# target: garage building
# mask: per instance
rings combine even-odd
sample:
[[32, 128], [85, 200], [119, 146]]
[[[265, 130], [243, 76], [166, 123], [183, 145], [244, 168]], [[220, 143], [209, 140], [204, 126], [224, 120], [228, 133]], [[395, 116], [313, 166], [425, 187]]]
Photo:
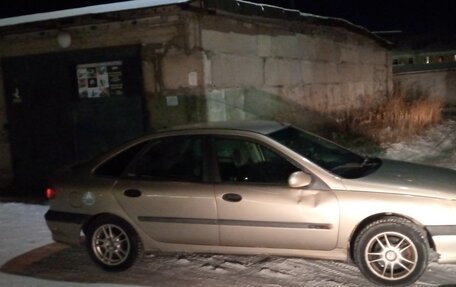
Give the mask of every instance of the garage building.
[[137, 0], [4, 19], [0, 19], [0, 186], [12, 182], [26, 188], [43, 186], [48, 175], [61, 166], [72, 162], [84, 160], [125, 141], [150, 131], [193, 122], [260, 118], [281, 120], [309, 126], [317, 126], [320, 120], [316, 115], [327, 115], [335, 112], [366, 107], [383, 100], [391, 93], [392, 86], [390, 46], [387, 42], [363, 28], [342, 20], [311, 15], [281, 8], [238, 0], [165, 0], [145, 1]]

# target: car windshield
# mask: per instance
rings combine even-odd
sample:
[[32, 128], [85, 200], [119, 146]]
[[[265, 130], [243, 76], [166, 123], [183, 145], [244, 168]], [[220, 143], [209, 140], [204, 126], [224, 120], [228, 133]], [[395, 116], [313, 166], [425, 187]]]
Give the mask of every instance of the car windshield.
[[326, 170], [345, 178], [357, 178], [362, 177], [376, 170], [381, 164], [381, 160], [377, 158], [372, 158], [364, 157], [346, 149], [332, 142], [320, 137], [291, 126], [272, 133], [268, 136], [280, 143], [303, 156], [309, 160], [317, 164]]

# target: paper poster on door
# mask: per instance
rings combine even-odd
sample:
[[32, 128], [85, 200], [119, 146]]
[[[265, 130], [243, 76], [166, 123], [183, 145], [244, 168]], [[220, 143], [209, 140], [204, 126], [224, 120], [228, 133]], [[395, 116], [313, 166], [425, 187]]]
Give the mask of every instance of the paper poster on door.
[[95, 63], [87, 64], [77, 65], [76, 70], [77, 70], [78, 90], [80, 98], [94, 98], [114, 96], [119, 96], [123, 95], [122, 66], [122, 61], [114, 61], [112, 62]]

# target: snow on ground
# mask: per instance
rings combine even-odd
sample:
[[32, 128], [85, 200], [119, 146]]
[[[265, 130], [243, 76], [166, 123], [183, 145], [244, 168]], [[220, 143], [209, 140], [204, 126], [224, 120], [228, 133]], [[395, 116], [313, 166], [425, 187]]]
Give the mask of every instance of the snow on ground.
[[[214, 255], [204, 254], [159, 254], [148, 256], [130, 270], [119, 273], [108, 273], [102, 271], [92, 263], [84, 248], [72, 248], [53, 242], [44, 220], [44, 214], [48, 207], [44, 205], [0, 202], [0, 287], [26, 287], [33, 286], [68, 287], [94, 286], [98, 287], [143, 286], [246, 286], [250, 287], [269, 286], [326, 286], [330, 287], [343, 286], [372, 286], [353, 265], [340, 262], [294, 258], [263, 256]], [[444, 166], [456, 169], [456, 121], [448, 121], [443, 124], [414, 139], [389, 146], [385, 152], [384, 157]], [[416, 286], [456, 286], [456, 265], [442, 265], [431, 263], [426, 272]]]
[[423, 134], [415, 137], [406, 141], [393, 144], [386, 148], [386, 152], [382, 156], [386, 158], [410, 161], [456, 169], [456, 121], [452, 120], [449, 120], [429, 130]]
[[[78, 287], [87, 286], [87, 284], [70, 283], [63, 280], [44, 280], [39, 277], [21, 276], [9, 274], [3, 270], [7, 262], [31, 250], [35, 250], [52, 243], [51, 235], [45, 223], [44, 215], [48, 208], [46, 205], [40, 205], [16, 203], [0, 203], [0, 266], [4, 265], [0, 270], [0, 287], [39, 287], [43, 286], [56, 287]], [[105, 284], [97, 284], [96, 287], [110, 287], [119, 285]], [[25, 259], [20, 259], [17, 261], [31, 261], [24, 255]], [[58, 268], [48, 271], [59, 272]], [[66, 258], [64, 259], [71, 262], [73, 258]], [[19, 262], [19, 265], [28, 263]]]

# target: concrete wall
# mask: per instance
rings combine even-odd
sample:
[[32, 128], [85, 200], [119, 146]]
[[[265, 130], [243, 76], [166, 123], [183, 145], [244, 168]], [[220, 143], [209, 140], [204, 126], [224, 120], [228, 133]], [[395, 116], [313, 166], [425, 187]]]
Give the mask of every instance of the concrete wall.
[[406, 95], [415, 96], [422, 96], [441, 99], [445, 104], [452, 106], [456, 106], [456, 70], [452, 69], [450, 70], [436, 70], [417, 72], [400, 73], [394, 74], [394, 84], [396, 89]]
[[188, 123], [205, 121], [206, 117], [206, 104], [204, 96], [204, 90], [201, 88], [204, 80], [203, 65], [203, 56], [201, 52], [193, 50], [178, 49], [169, 51], [165, 54], [152, 53], [152, 58], [143, 57], [143, 73], [145, 81], [145, 93], [147, 101], [147, 109], [149, 113], [149, 119], [150, 127], [155, 130]]
[[257, 19], [253, 21], [246, 18], [225, 16], [202, 16], [201, 46], [205, 54], [204, 65], [206, 75], [205, 84], [208, 99], [209, 119], [215, 121], [256, 115], [260, 117], [296, 121], [308, 120], [307, 114], [317, 113], [326, 115], [334, 112], [366, 107], [384, 99], [392, 91], [391, 58], [389, 51], [370, 38], [353, 33], [341, 28], [301, 23], [289, 28], [287, 21], [273, 21], [265, 22]]

